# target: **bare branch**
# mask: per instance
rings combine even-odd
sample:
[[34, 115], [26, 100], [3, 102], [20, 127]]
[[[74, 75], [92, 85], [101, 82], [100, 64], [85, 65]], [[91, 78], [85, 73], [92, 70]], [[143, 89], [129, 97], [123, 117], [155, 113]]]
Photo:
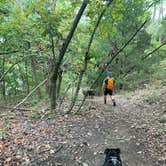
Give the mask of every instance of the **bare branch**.
[[0, 82], [4, 80], [4, 79], [8, 72], [9, 73], [11, 71], [14, 66], [21, 62], [24, 58], [11, 65], [5, 73], [4, 72], [0, 79]]
[[47, 79], [44, 80], [30, 92], [23, 100], [14, 107], [12, 111], [16, 109], [26, 101], [35, 91], [47, 81]]
[[4, 55], [16, 53], [21, 51], [19, 50], [13, 50], [15, 51], [4, 52], [0, 52], [0, 55]]
[[76, 100], [77, 99], [81, 84], [84, 73], [86, 71], [88, 62], [90, 58], [89, 54], [92, 42], [94, 38], [94, 36], [99, 25], [104, 14], [105, 14], [106, 10], [110, 5], [113, 1], [114, 0], [110, 0], [107, 4], [106, 6], [108, 7], [104, 8], [104, 9], [99, 16], [96, 24], [94, 28], [91, 36], [90, 37], [86, 51], [86, 52], [84, 56], [84, 62], [83, 67], [80, 73], [78, 82], [74, 97], [74, 98], [70, 106], [68, 113], [71, 112], [75, 104]]
[[[135, 37], [138, 33], [144, 26], [146, 24], [147, 20], [142, 23], [142, 24], [131, 37], [124, 45], [125, 46], [121, 46], [123, 47], [115, 53], [110, 60], [102, 70], [99, 74], [95, 81], [93, 82], [90, 88], [93, 88], [104, 72], [107, 68], [112, 62], [119, 54], [120, 53], [126, 48]], [[80, 110], [85, 101], [87, 96], [85, 95], [80, 106], [79, 105], [78, 112]]]
[[87, 6], [89, 2], [89, 0], [84, 0], [82, 3], [82, 5], [79, 10], [77, 15], [76, 16], [72, 27], [65, 41], [64, 42], [60, 51], [58, 59], [54, 67], [53, 66], [53, 71], [51, 72], [50, 81], [50, 86], [51, 84], [50, 88], [51, 92], [50, 96], [51, 102], [51, 110], [55, 110], [56, 108], [56, 90], [57, 86], [58, 72], [62, 62], [67, 49], [70, 42], [73, 36], [79, 22], [83, 14], [83, 13]]
[[[162, 43], [161, 45], [150, 52], [143, 57], [142, 56], [141, 60], [145, 60], [151, 55], [157, 51], [162, 47], [165, 45], [166, 45], [166, 42]], [[126, 72], [124, 76], [123, 75], [124, 78], [136, 68], [135, 64], [134, 66], [130, 67], [130, 69]]]
[[166, 41], [164, 42], [158, 47], [143, 57], [142, 60], [145, 60], [146, 59], [152, 54], [158, 50], [165, 45], [166, 45]]

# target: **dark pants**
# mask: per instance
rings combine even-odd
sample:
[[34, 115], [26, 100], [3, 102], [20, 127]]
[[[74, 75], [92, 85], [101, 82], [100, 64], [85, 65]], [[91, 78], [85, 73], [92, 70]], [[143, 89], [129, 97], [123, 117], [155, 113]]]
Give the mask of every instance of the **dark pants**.
[[113, 101], [113, 106], [116, 106], [116, 104], [115, 100], [112, 98], [113, 92], [114, 91], [106, 88], [104, 90], [104, 103], [106, 104], [107, 97], [108, 93], [111, 97], [112, 103]]
[[108, 94], [112, 96], [113, 94], [113, 90], [112, 90], [105, 88], [104, 91], [104, 95], [107, 95]]

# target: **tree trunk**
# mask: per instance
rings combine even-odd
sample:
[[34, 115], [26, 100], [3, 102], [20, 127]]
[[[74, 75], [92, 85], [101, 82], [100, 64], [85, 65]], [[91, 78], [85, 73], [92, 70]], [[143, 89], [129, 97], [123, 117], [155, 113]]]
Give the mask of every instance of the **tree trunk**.
[[59, 111], [60, 109], [60, 108], [62, 104], [65, 99], [65, 97], [72, 84], [71, 82], [67, 87], [63, 95], [59, 104]]
[[58, 72], [62, 63], [63, 59], [69, 44], [73, 36], [81, 17], [88, 4], [89, 0], [84, 0], [82, 3], [82, 5], [75, 19], [72, 27], [66, 39], [63, 44], [59, 54], [58, 60], [55, 63], [55, 64], [52, 69], [50, 77], [50, 94], [51, 110], [54, 111], [55, 111], [56, 107], [56, 101], [57, 97], [56, 94], [57, 86]]
[[[120, 53], [126, 48], [135, 37], [138, 33], [144, 26], [146, 24], [147, 20], [143, 22], [143, 23], [136, 31], [126, 43], [115, 53], [105, 66], [101, 71], [97, 77], [93, 82], [90, 88], [91, 88], [93, 89], [97, 82], [100, 78], [104, 72], [112, 62], [119, 54]], [[81, 108], [85, 101], [87, 96], [85, 94], [81, 104], [80, 105], [77, 111], [78, 112]], [[109, 53], [110, 55], [110, 50]]]
[[[91, 36], [90, 37], [87, 48], [84, 58], [84, 63], [82, 71], [81, 70], [77, 86], [75, 93], [74, 98], [70, 106], [68, 113], [71, 112], [71, 111], [73, 108], [75, 104], [76, 100], [77, 99], [81, 84], [84, 73], [86, 71], [88, 62], [90, 58], [89, 53], [93, 39], [94, 39], [94, 36], [98, 27], [103, 16], [106, 11], [106, 7], [101, 13], [98, 18], [97, 22], [95, 26]], [[111, 0], [107, 3], [107, 7], [114, 1], [112, 0]]]
[[[163, 18], [163, 2], [160, 3], [159, 12], [159, 20], [160, 22]], [[163, 33], [162, 34], [163, 30], [162, 27], [159, 32], [159, 40], [160, 44], [162, 41], [163, 35], [162, 37]]]
[[52, 112], [55, 111], [56, 107], [56, 100], [57, 98], [56, 93], [57, 85], [58, 73], [57, 75], [58, 69], [56, 69], [56, 72], [53, 68], [52, 70], [53, 70], [50, 75], [49, 80], [49, 88], [50, 102], [51, 110]]
[[83, 75], [87, 67], [87, 63], [84, 63], [84, 68], [81, 72], [79, 76], [79, 78], [76, 90], [74, 96], [72, 100], [72, 102], [69, 109], [67, 113], [70, 113], [72, 110], [75, 104], [76, 100], [77, 99], [80, 88], [81, 83], [82, 81]]
[[64, 71], [60, 70], [58, 75], [58, 79], [57, 92], [57, 97], [61, 96], [60, 95], [60, 91], [61, 87], [62, 77], [63, 72]]

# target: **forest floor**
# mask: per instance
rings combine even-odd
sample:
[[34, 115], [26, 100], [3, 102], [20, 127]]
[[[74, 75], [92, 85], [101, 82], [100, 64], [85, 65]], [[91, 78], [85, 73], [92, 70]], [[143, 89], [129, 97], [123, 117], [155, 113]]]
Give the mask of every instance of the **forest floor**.
[[[152, 87], [145, 90], [139, 90], [129, 93], [123, 93], [115, 95], [117, 106], [113, 107], [109, 97], [108, 104], [103, 104], [103, 97], [97, 97], [88, 100], [88, 105], [84, 105], [87, 110], [76, 115], [72, 114], [66, 115], [57, 114], [54, 118], [49, 119], [42, 116], [37, 117], [38, 114], [30, 111], [16, 111], [12, 112], [9, 110], [1, 109], [0, 116], [0, 166], [16, 166], [18, 165], [27, 166], [25, 165], [34, 166], [101, 166], [104, 162], [105, 156], [104, 152], [105, 148], [111, 148], [116, 147], [121, 149], [121, 155], [123, 166], [164, 166], [166, 163], [166, 129], [164, 129], [166, 122], [165, 118], [166, 114], [166, 88], [162, 87], [157, 89]], [[42, 108], [38, 107], [42, 113]]]

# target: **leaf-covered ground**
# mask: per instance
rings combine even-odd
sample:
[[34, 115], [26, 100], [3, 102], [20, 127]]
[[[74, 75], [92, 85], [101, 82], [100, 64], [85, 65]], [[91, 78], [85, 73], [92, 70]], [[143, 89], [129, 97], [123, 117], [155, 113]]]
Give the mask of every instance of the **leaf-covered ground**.
[[75, 115], [57, 115], [55, 118], [49, 119], [38, 117], [33, 112], [23, 111], [10, 112], [9, 110], [1, 109], [0, 120], [0, 124], [1, 128], [0, 133], [1, 138], [0, 143], [0, 166], [15, 166], [19, 165], [26, 166], [26, 165], [33, 166], [62, 166], [100, 166], [103, 164], [105, 156], [103, 153], [106, 147], [119, 147], [121, 150], [121, 157], [123, 162], [123, 166], [164, 166], [166, 161], [165, 155], [166, 153], [166, 132], [164, 128], [166, 123], [165, 117], [166, 104], [165, 100], [166, 96], [166, 88], [154, 89], [156, 90], [149, 89], [136, 91], [132, 93], [116, 95], [117, 106], [113, 108], [111, 101], [106, 105], [103, 104], [103, 97], [96, 97], [92, 100], [89, 100], [92, 109], [88, 110], [89, 106], [86, 107], [88, 111]]

